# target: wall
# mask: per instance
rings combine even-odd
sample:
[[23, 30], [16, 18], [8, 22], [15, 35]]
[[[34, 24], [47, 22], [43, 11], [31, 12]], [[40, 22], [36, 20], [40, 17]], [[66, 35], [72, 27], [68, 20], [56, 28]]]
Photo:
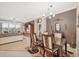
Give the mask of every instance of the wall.
[[0, 35], [2, 32], [2, 23], [0, 23]]
[[40, 19], [34, 20], [34, 31], [38, 36], [39, 34], [39, 24], [41, 24], [41, 33], [44, 33], [46, 30], [46, 18], [45, 17], [41, 18], [42, 22], [40, 23], [36, 22]]
[[77, 10], [76, 15], [77, 13], [76, 18], [77, 18], [76, 21], [76, 26], [77, 24], [76, 29], [76, 36], [77, 34], [76, 39], [77, 51], [77, 56], [79, 56], [79, 5], [78, 3]]
[[[47, 28], [46, 28], [50, 35], [51, 33], [52, 35], [52, 31], [53, 30], [54, 33], [55, 31], [55, 24], [58, 23], [59, 23], [61, 27], [61, 31], [66, 38], [69, 44], [73, 47], [77, 46], [76, 45], [76, 9], [75, 9], [65, 12], [57, 14], [56, 15], [54, 18], [50, 19], [48, 17], [46, 18], [47, 20]], [[51, 29], [51, 25], [52, 26], [52, 30]], [[58, 21], [57, 22], [57, 20], [58, 20]]]
[[79, 26], [77, 29], [77, 42], [76, 40], [77, 48], [77, 56], [79, 56]]

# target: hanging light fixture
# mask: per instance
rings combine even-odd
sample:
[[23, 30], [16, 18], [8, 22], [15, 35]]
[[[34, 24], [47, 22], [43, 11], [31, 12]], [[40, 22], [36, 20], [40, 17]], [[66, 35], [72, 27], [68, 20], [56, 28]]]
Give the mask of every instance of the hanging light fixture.
[[[52, 9], [53, 9], [53, 5], [51, 4], [49, 4], [49, 6], [47, 10], [48, 12], [49, 17], [47, 18], [52, 19], [52, 17], [55, 17], [55, 14], [53, 14]], [[45, 17], [46, 16], [45, 13], [41, 16]]]
[[49, 4], [48, 12], [49, 14], [49, 19], [52, 19], [52, 17], [55, 17], [55, 13], [54, 15], [52, 9], [53, 11], [53, 5], [51, 4]]

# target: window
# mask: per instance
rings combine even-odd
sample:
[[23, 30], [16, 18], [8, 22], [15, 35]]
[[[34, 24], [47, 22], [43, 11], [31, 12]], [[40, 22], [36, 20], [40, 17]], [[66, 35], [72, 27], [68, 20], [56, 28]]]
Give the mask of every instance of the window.
[[17, 33], [21, 32], [21, 24], [16, 24], [16, 32], [19, 32]]
[[8, 33], [8, 23], [2, 23], [2, 33]]
[[14, 33], [15, 31], [15, 24], [11, 24], [10, 22], [9, 27], [9, 33]]
[[8, 28], [8, 23], [2, 23], [2, 28]]
[[15, 28], [15, 24], [9, 24], [9, 28]]
[[21, 24], [15, 23], [0, 23], [0, 33], [4, 33], [2, 34], [7, 33], [17, 33], [21, 32]]

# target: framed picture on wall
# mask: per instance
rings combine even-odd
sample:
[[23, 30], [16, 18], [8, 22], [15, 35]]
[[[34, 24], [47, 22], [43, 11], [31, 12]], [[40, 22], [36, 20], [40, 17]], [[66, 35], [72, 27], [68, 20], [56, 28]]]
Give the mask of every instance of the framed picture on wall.
[[56, 32], [60, 32], [60, 24], [56, 23], [55, 26], [55, 30]]

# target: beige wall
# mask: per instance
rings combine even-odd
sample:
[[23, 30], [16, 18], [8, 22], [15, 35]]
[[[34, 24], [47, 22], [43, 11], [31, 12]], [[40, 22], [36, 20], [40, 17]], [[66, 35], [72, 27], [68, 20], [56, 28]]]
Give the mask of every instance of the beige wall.
[[[55, 23], [59, 23], [61, 27], [61, 31], [66, 38], [68, 42], [72, 47], [76, 47], [76, 9], [74, 9], [61, 13], [55, 15], [57, 16], [53, 17], [55, 18], [49, 19], [47, 16], [46, 19], [44, 19], [46, 18], [42, 19], [42, 24], [41, 22], [42, 26], [41, 31], [42, 33], [46, 31], [50, 34], [52, 34], [52, 31], [55, 32]], [[38, 34], [39, 34], [38, 31], [39, 33], [39, 29], [38, 25], [37, 20], [34, 21], [35, 25], [34, 23], [35, 29], [35, 31], [34, 32]], [[59, 19], [59, 21], [56, 21], [57, 20], [55, 19]], [[56, 20], [54, 21], [52, 20]], [[52, 29], [51, 30], [51, 28], [52, 28]]]
[[[69, 44], [73, 47], [77, 46], [76, 45], [76, 9], [75, 9], [61, 13], [57, 14], [56, 15], [54, 18], [50, 19], [47, 17], [47, 32], [48, 30], [49, 34], [52, 34], [52, 31], [53, 30], [54, 33], [55, 31], [55, 24], [58, 23], [60, 24], [61, 28], [61, 32], [63, 33], [67, 40]], [[59, 19], [59, 21], [57, 21], [55, 20]], [[52, 26], [52, 30], [51, 29], [51, 25]]]
[[77, 28], [77, 42], [76, 40], [77, 48], [77, 56], [79, 56], [79, 28]]
[[79, 13], [79, 4], [78, 4], [77, 8], [77, 12], [76, 15], [77, 13], [76, 18], [77, 18], [76, 21], [77, 19], [76, 23], [77, 27], [76, 28], [76, 36], [77, 34], [76, 39], [77, 51], [77, 56], [79, 56], [79, 24], [78, 26], [79, 22], [78, 24], [79, 20], [79, 17], [78, 19]]
[[41, 23], [37, 23], [37, 21], [40, 19], [34, 20], [34, 31], [38, 36], [39, 34], [39, 24], [41, 24], [41, 33], [44, 33], [46, 30], [46, 18], [45, 17], [41, 18], [42, 22]]

